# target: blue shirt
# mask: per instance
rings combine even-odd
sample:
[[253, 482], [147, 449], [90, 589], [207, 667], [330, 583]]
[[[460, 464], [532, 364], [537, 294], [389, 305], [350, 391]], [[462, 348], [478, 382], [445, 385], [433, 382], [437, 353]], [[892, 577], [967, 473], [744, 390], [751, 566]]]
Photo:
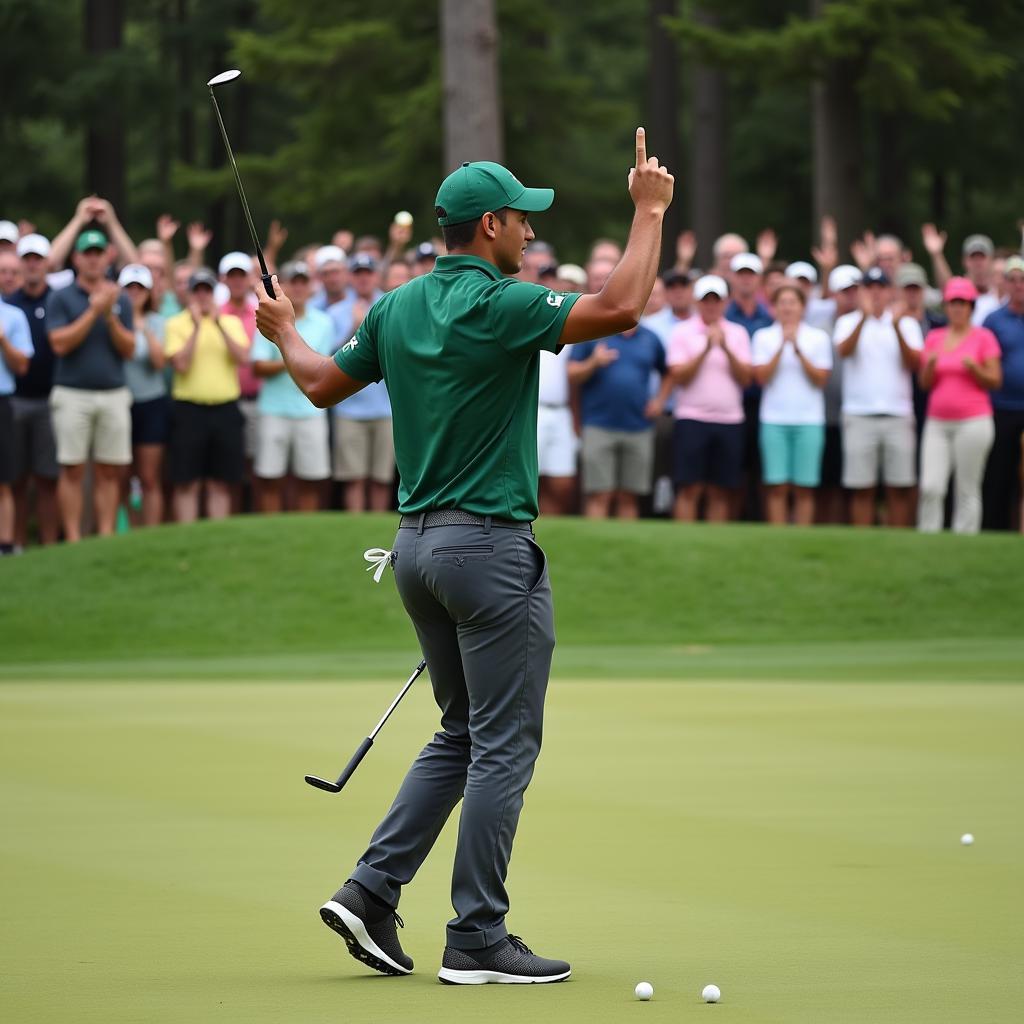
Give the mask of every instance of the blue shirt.
[[1014, 313], [1009, 307], [1004, 305], [987, 316], [983, 325], [994, 333], [1002, 350], [1002, 362], [1003, 384], [1001, 389], [991, 393], [994, 409], [1009, 411], [1024, 411], [1024, 315]]
[[[263, 378], [258, 400], [258, 409], [261, 414], [298, 419], [322, 415], [323, 411], [314, 406], [293, 381], [286, 370], [269, 378]], [[331, 320], [325, 313], [307, 305], [303, 317], [296, 320], [296, 329], [309, 347], [322, 355], [332, 355], [336, 348]], [[276, 346], [257, 331], [253, 340], [251, 361], [283, 362], [280, 352]]]
[[[124, 359], [114, 346], [105, 318], [101, 316], [96, 318], [81, 344], [66, 355], [57, 358], [54, 384], [82, 390], [110, 390], [125, 386]], [[89, 308], [89, 294], [76, 282], [67, 287], [50, 293], [47, 302], [47, 327], [50, 332], [69, 325], [79, 319]], [[133, 331], [132, 309], [126, 296], [121, 294], [115, 302], [114, 309], [124, 327]]]
[[31, 297], [22, 289], [15, 291], [6, 301], [22, 310], [28, 320], [34, 351], [27, 373], [16, 380], [16, 395], [26, 398], [47, 398], [52, 388], [55, 362], [55, 356], [49, 342], [46, 317], [46, 306], [50, 289], [48, 285], [39, 296]]
[[728, 305], [724, 314], [725, 319], [743, 326], [751, 338], [757, 330], [771, 326], [774, 322], [773, 318], [766, 308], [758, 301], [751, 316], [746, 315], [734, 299]]
[[[334, 409], [335, 415], [354, 420], [388, 419], [393, 416], [389, 397], [385, 383], [381, 380], [370, 384], [339, 404]], [[330, 308], [337, 311], [341, 307], [346, 307], [344, 313], [348, 320], [347, 334], [340, 340], [339, 344], [345, 342], [352, 333], [351, 322], [351, 313], [355, 300], [350, 303], [342, 302]], [[374, 298], [375, 304], [384, 293], [377, 291]]]
[[[28, 320], [22, 310], [4, 301], [0, 301], [0, 327], [13, 348], [22, 353], [31, 357], [34, 351], [32, 339]], [[15, 393], [15, 378], [4, 359], [0, 355], [0, 396], [7, 396]]]
[[583, 425], [637, 433], [653, 426], [644, 413], [650, 395], [649, 380], [652, 370], [662, 374], [666, 372], [665, 350], [658, 335], [640, 326], [632, 336], [617, 335], [572, 346], [571, 361], [584, 361], [590, 357], [600, 342], [619, 353], [618, 359], [598, 369], [581, 387], [581, 409]]

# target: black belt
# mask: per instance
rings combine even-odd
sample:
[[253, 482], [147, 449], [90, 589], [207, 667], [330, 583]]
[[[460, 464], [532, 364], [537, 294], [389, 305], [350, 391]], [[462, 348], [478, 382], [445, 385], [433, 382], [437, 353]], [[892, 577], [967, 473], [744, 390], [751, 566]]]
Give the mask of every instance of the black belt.
[[457, 509], [437, 509], [415, 514], [404, 514], [400, 521], [400, 528], [413, 528], [421, 531], [427, 528], [454, 525], [478, 525], [483, 527], [486, 532], [493, 528], [509, 529], [532, 532], [532, 523], [528, 521], [517, 521], [472, 513]]

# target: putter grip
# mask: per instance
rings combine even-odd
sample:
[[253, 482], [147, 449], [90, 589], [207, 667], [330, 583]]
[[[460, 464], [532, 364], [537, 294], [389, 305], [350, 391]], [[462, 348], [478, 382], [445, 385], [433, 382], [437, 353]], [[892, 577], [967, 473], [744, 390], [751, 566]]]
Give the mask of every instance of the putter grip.
[[276, 294], [272, 282], [272, 277], [269, 273], [261, 275], [262, 281], [269, 297], [276, 298]]
[[362, 760], [373, 744], [373, 739], [367, 736], [362, 742], [355, 752], [340, 776], [337, 781], [338, 788], [343, 788]]

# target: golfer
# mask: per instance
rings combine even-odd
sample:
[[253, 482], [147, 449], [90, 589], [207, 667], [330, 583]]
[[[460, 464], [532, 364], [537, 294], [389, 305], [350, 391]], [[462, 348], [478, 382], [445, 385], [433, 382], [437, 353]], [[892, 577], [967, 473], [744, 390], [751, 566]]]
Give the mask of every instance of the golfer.
[[652, 290], [660, 258], [663, 215], [673, 195], [673, 177], [646, 153], [644, 130], [636, 130], [636, 163], [627, 180], [635, 212], [626, 252], [599, 294], [564, 294], [505, 276], [519, 271], [526, 245], [535, 237], [528, 218], [552, 206], [553, 189], [525, 188], [507, 169], [493, 162], [465, 163], [441, 182], [435, 208], [448, 252], [430, 272], [385, 295], [371, 308], [353, 338], [331, 359], [312, 351], [297, 332], [288, 298], [271, 299], [259, 285], [258, 329], [279, 347], [291, 377], [316, 406], [328, 407], [383, 378], [391, 398], [401, 517], [393, 554], [397, 588], [419, 638], [441, 714], [441, 728], [414, 761], [391, 807], [344, 886], [321, 909], [321, 918], [344, 938], [353, 957], [386, 975], [410, 974], [414, 964], [399, 945], [397, 908], [403, 887], [413, 879], [455, 806], [463, 800], [452, 884], [453, 920], [449, 922], [439, 979], [452, 984], [555, 982], [569, 977], [570, 964], [537, 956], [505, 927], [509, 900], [504, 884], [519, 816], [541, 743], [544, 702], [554, 641], [553, 610], [545, 556], [533, 537], [532, 524], [538, 513], [537, 409], [539, 353], [635, 328]]

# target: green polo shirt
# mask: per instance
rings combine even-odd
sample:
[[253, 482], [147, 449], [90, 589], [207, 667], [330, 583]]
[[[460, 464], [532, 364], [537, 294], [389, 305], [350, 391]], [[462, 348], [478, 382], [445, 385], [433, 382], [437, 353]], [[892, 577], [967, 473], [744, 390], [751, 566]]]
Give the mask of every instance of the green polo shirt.
[[537, 424], [539, 351], [556, 351], [564, 320], [579, 295], [554, 292], [542, 286], [504, 277], [495, 265], [474, 256], [439, 257], [433, 271], [389, 292], [371, 307], [355, 336], [333, 357], [341, 371], [367, 383], [384, 379], [391, 399], [396, 460], [400, 476], [399, 509], [404, 514], [449, 507], [514, 520], [536, 519], [538, 480]]

